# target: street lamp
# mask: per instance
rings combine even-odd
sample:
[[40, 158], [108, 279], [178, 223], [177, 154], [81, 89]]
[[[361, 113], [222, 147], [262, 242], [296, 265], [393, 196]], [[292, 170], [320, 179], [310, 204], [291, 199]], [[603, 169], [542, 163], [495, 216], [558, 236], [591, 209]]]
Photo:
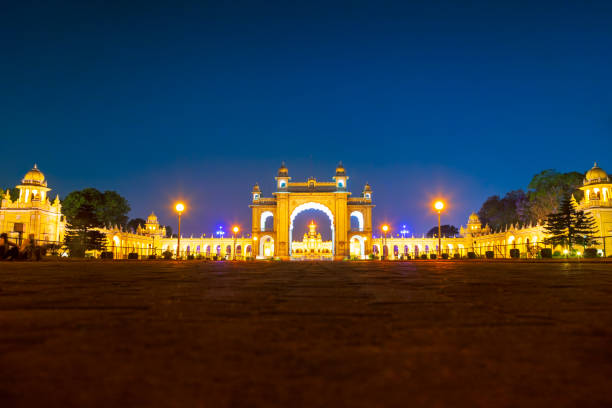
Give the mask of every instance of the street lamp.
[[181, 229], [181, 215], [185, 208], [184, 204], [180, 202], [176, 204], [175, 209], [177, 211], [178, 215], [178, 232], [177, 253], [177, 259], [180, 259], [180, 249]]
[[438, 238], [439, 242], [438, 249], [438, 257], [441, 257], [441, 211], [442, 211], [444, 207], [444, 203], [441, 201], [437, 201], [434, 203], [434, 207], [438, 214]]
[[383, 233], [383, 237], [382, 241], [383, 245], [383, 248], [381, 248], [381, 260], [384, 260], [384, 251], [386, 247], [386, 236], [389, 229], [389, 226], [386, 224], [384, 224], [381, 229], [382, 229]]
[[239, 231], [239, 227], [238, 226], [234, 226], [232, 230], [233, 232], [233, 236], [234, 240], [233, 245], [233, 260], [236, 260], [236, 243], [237, 235]]

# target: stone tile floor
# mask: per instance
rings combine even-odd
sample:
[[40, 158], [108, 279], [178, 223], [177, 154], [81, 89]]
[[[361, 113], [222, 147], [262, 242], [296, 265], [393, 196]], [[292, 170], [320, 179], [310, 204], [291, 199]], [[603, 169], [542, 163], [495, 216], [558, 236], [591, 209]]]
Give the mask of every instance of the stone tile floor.
[[612, 406], [612, 264], [436, 262], [392, 263], [370, 262], [270, 262], [234, 263], [228, 262], [85, 262], [0, 263], [0, 407], [25, 406], [69, 407], [152, 406], [193, 407], [413, 407], [517, 407], [542, 406], [567, 407]]

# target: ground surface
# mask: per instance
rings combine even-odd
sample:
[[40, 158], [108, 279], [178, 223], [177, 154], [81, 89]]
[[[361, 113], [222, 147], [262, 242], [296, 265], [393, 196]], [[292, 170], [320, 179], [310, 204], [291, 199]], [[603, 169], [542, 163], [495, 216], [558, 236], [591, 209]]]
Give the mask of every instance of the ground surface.
[[467, 407], [568, 406], [612, 406], [612, 264], [537, 264], [446, 262], [386, 263], [288, 263], [114, 262], [85, 262], [0, 263], [0, 406], [107, 407], [133, 406], [218, 407], [232, 406], [355, 407], [463, 406]]

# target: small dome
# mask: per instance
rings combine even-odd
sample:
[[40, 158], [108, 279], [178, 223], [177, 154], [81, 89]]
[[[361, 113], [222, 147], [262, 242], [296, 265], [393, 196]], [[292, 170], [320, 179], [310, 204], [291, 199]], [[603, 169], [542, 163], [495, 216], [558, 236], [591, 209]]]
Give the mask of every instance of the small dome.
[[285, 167], [285, 162], [283, 161], [280, 168], [279, 168], [278, 172], [278, 176], [283, 177], [289, 176], [288, 175], [288, 170], [286, 166]]
[[601, 181], [609, 181], [608, 175], [607, 174], [604, 170], [597, 166], [597, 164], [595, 161], [593, 168], [588, 171], [585, 176], [586, 183], [589, 183]]
[[367, 183], [366, 182], [364, 189], [365, 192], [371, 192], [371, 188], [369, 184]]
[[336, 176], [344, 176], [346, 175], [345, 170], [341, 162], [340, 161], [336, 169]]
[[253, 192], [260, 192], [260, 186], [259, 188], [258, 184], [257, 182], [253, 188]]
[[158, 220], [157, 216], [156, 216], [153, 211], [148, 217], [147, 219], [147, 223], [156, 223]]
[[473, 212], [469, 217], [468, 222], [468, 223], [473, 224], [480, 223], [480, 220], [477, 214]]
[[45, 186], [47, 185], [44, 174], [38, 169], [36, 164], [34, 164], [34, 167], [26, 174], [22, 180], [22, 183], [26, 185], [34, 185]]

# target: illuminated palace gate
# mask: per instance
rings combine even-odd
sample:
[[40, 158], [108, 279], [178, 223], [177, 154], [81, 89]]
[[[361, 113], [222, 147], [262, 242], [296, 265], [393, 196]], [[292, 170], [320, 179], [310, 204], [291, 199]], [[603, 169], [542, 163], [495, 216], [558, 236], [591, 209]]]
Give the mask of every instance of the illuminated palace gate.
[[[342, 164], [338, 165], [332, 182], [320, 182], [312, 177], [305, 182], [292, 182], [287, 169], [283, 163], [276, 178], [276, 191], [271, 198], [261, 196], [260, 187], [256, 184], [252, 193], [252, 224], [253, 252], [255, 256], [262, 257], [274, 256], [283, 259], [291, 259], [291, 242], [295, 217], [303, 211], [313, 209], [323, 211], [330, 220], [334, 259], [342, 259], [349, 256], [364, 258], [372, 252], [372, 191], [367, 183], [360, 197], [350, 197], [351, 193], [347, 189], [347, 177]], [[351, 218], [355, 219], [351, 229]]]

